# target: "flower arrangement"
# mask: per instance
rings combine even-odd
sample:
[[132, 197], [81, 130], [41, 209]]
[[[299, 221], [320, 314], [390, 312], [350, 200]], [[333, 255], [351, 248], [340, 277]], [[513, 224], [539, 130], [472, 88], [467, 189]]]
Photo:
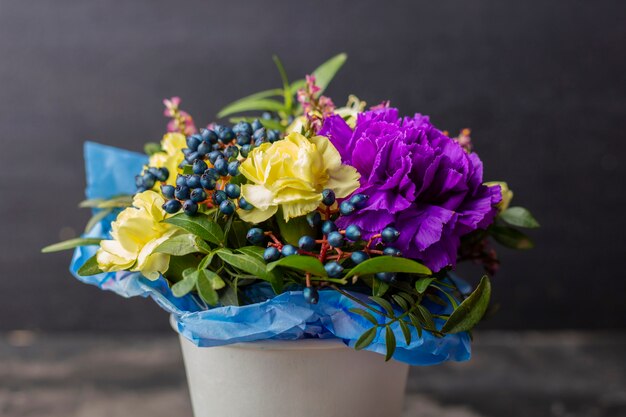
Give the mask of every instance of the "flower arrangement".
[[[46, 247], [44, 251], [76, 249], [71, 269], [79, 279], [127, 296], [150, 295], [176, 318], [180, 332], [202, 347], [273, 338], [338, 337], [357, 349], [373, 350], [407, 363], [422, 364], [469, 358], [468, 332], [482, 319], [488, 308], [491, 290], [490, 278], [500, 265], [492, 242], [518, 249], [531, 249], [532, 241], [518, 229], [539, 227], [527, 209], [509, 206], [513, 195], [505, 182], [484, 182], [481, 160], [474, 151], [469, 129], [453, 137], [435, 127], [426, 115], [403, 116], [387, 102], [370, 107], [352, 95], [345, 107], [338, 107], [323, 92], [347, 58], [343, 53], [327, 61], [303, 80], [289, 82], [281, 63], [275, 56], [283, 87], [254, 94], [228, 105], [217, 117], [230, 117], [230, 124], [212, 123], [198, 129], [191, 116], [180, 109], [180, 98], [164, 99], [167, 131], [160, 142], [145, 145], [146, 156], [88, 143], [86, 149], [89, 199], [80, 205], [95, 210], [83, 237]], [[482, 264], [486, 273], [473, 291], [453, 271], [462, 260]], [[263, 112], [257, 119], [246, 114]]]

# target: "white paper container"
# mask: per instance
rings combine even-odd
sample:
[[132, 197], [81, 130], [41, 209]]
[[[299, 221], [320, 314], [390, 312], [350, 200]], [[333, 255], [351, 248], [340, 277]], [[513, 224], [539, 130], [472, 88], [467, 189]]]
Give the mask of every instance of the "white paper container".
[[365, 351], [355, 351], [337, 340], [310, 339], [294, 341], [268, 341], [238, 344], [219, 347], [199, 348], [182, 336], [180, 337], [193, 408], [196, 417], [401, 417], [408, 370], [408, 365], [395, 361], [385, 362], [382, 355]]

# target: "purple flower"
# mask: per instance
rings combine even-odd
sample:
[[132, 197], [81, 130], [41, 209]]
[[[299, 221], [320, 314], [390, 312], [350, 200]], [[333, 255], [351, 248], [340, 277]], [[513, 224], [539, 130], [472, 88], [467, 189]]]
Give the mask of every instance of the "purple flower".
[[326, 119], [319, 134], [327, 136], [340, 153], [344, 163], [354, 166], [361, 175], [361, 187], [355, 192], [369, 195], [368, 205], [353, 216], [340, 218], [337, 223], [341, 227], [357, 223], [370, 236], [391, 224], [400, 231], [400, 237], [394, 245], [401, 250], [404, 256], [420, 260], [434, 271], [455, 265], [461, 236], [491, 224], [497, 212], [495, 205], [502, 199], [499, 186], [490, 187], [483, 185], [482, 163], [476, 154], [466, 152], [458, 143], [446, 136], [431, 124], [428, 117], [417, 114], [413, 117], [399, 118], [397, 108], [383, 108], [359, 114], [353, 130], [340, 116], [332, 116]]

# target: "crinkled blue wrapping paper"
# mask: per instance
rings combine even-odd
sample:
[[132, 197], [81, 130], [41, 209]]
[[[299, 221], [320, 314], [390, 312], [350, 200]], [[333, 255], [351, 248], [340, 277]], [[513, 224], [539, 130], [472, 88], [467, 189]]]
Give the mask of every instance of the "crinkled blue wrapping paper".
[[[253, 298], [264, 301], [240, 307], [231, 306], [208, 309], [192, 294], [179, 298], [173, 296], [164, 277], [152, 282], [138, 273], [125, 272], [107, 273], [86, 277], [78, 276], [77, 271], [84, 262], [96, 253], [97, 246], [76, 248], [69, 271], [83, 282], [114, 292], [125, 297], [149, 296], [176, 319], [179, 332], [199, 346], [214, 346], [271, 339], [291, 340], [310, 337], [329, 338], [339, 338], [352, 347], [361, 334], [372, 325], [366, 320], [349, 312], [349, 308], [360, 308], [358, 304], [333, 290], [321, 291], [319, 304], [312, 305], [305, 302], [300, 291], [289, 291], [273, 297], [270, 289], [264, 284], [253, 286], [249, 295]], [[90, 198], [105, 198], [120, 194], [132, 194], [135, 188], [134, 177], [148, 161], [145, 155], [89, 142], [85, 146], [87, 181], [86, 195]], [[407, 346], [399, 326], [396, 322], [392, 327], [396, 335], [397, 345], [394, 359], [413, 365], [431, 365], [449, 360], [462, 361], [470, 358], [470, 343], [468, 335], [464, 333], [438, 338], [425, 331], [420, 338], [412, 327], [412, 343]], [[109, 216], [98, 224], [87, 234], [91, 237], [107, 237], [113, 216]], [[366, 349], [385, 354], [385, 333], [380, 331], [374, 342]], [[443, 312], [444, 308], [437, 305], [428, 305], [433, 312]]]

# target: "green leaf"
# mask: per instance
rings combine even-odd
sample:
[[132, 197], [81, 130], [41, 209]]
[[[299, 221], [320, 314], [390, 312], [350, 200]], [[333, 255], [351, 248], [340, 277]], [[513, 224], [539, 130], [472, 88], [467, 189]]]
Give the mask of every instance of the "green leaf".
[[304, 79], [299, 79], [291, 83], [290, 88], [292, 95], [297, 93], [297, 91], [306, 87], [306, 80]]
[[362, 334], [356, 342], [354, 346], [355, 350], [361, 350], [365, 348], [370, 345], [373, 341], [377, 333], [377, 328], [376, 326], [369, 329]]
[[311, 256], [306, 256], [292, 255], [267, 264], [267, 270], [270, 271], [279, 266], [298, 270], [303, 272], [307, 272], [317, 276], [326, 277], [327, 274], [323, 264], [316, 258]]
[[259, 100], [266, 99], [272, 97], [283, 96], [283, 90], [278, 88], [277, 89], [273, 89], [261, 91], [242, 98], [235, 101], [229, 104], [225, 107], [218, 113], [218, 117], [223, 117], [230, 114], [238, 112], [240, 110], [231, 110], [234, 108], [238, 108], [238, 107], [247, 103], [256, 102]]
[[415, 288], [416, 290], [419, 294], [423, 294], [427, 289], [430, 284], [436, 279], [434, 278], [421, 278], [415, 282]]
[[112, 213], [113, 209], [109, 208], [110, 209], [102, 209], [96, 212], [89, 220], [85, 227], [85, 233], [87, 233], [98, 223], [111, 213]]
[[399, 320], [400, 327], [404, 336], [406, 344], [410, 345], [412, 338], [410, 330], [407, 324], [404, 320]]
[[74, 238], [62, 242], [56, 243], [45, 247], [40, 251], [43, 253], [48, 253], [66, 250], [73, 249], [80, 246], [99, 245], [102, 238]]
[[218, 274], [214, 272], [209, 270], [204, 269], [197, 272], [200, 274], [199, 279], [204, 279], [208, 280], [211, 284], [213, 289], [218, 290], [224, 288], [226, 284], [222, 278]]
[[288, 243], [297, 247], [298, 245], [298, 241], [303, 235], [315, 236], [315, 231], [311, 228], [306, 219], [306, 216], [302, 216], [290, 219], [288, 222], [285, 221], [281, 210], [280, 209], [275, 218], [276, 222], [278, 225], [279, 231], [284, 243]]
[[392, 305], [386, 300], [380, 297], [374, 296], [369, 296], [371, 297], [367, 297], [370, 299], [380, 306], [386, 311], [388, 315], [393, 317], [394, 315], [394, 311]]
[[416, 329], [418, 334], [418, 337], [421, 338], [422, 336], [422, 326], [420, 322], [418, 317], [414, 314], [413, 313], [409, 313], [409, 318], [412, 324]]
[[283, 86], [284, 105], [285, 109], [290, 110], [292, 107], [293, 101], [293, 97], [290, 90], [290, 87], [287, 75], [283, 65], [281, 61], [277, 55], [273, 55], [272, 58], [279, 72]]
[[198, 270], [203, 269], [207, 269], [210, 265], [214, 257], [216, 251], [212, 251], [204, 257], [199, 264], [197, 268]]
[[99, 198], [85, 200], [78, 204], [80, 208], [125, 208], [131, 206], [133, 200], [133, 196], [129, 195], [119, 195], [121, 196], [116, 196], [109, 199], [103, 199]]
[[396, 294], [394, 294], [391, 296], [392, 298], [400, 308], [405, 311], [409, 310], [409, 306], [406, 300], [402, 297]]
[[380, 297], [384, 296], [390, 287], [389, 284], [378, 279], [373, 279], [372, 282], [372, 295]]
[[252, 111], [265, 111], [278, 112], [286, 110], [284, 104], [278, 101], [271, 99], [255, 99], [253, 100], [239, 101], [228, 106], [218, 113], [217, 117], [220, 118], [228, 116], [237, 113]]
[[356, 275], [363, 275], [372, 274], [380, 272], [391, 272], [410, 273], [426, 275], [430, 275], [431, 271], [423, 265], [415, 261], [409, 259], [389, 256], [379, 256], [367, 260], [359, 264], [353, 268], [346, 274], [345, 278], [349, 278]]
[[77, 272], [78, 276], [90, 276], [99, 274], [103, 272], [98, 265], [97, 259], [97, 255], [95, 255], [90, 258], [81, 266]]
[[211, 283], [208, 279], [200, 279], [203, 278], [199, 276], [196, 285], [197, 290], [202, 300], [204, 300], [208, 305], [213, 306], [217, 305], [219, 301], [219, 297], [217, 291], [213, 287]]
[[432, 314], [428, 309], [421, 305], [418, 305], [417, 308], [416, 312], [419, 318], [419, 321], [424, 324], [427, 328], [432, 330], [436, 328], [432, 315]]
[[233, 221], [230, 231], [228, 235], [228, 241], [232, 248], [240, 248], [244, 247], [249, 244], [246, 238], [246, 234], [250, 227], [245, 222], [241, 221]]
[[282, 276], [281, 276], [273, 271], [267, 271], [265, 263], [254, 256], [242, 253], [233, 253], [229, 250], [225, 249], [220, 249], [215, 252], [223, 261], [258, 278], [269, 282], [276, 293], [282, 292], [283, 282]]
[[162, 151], [161, 145], [159, 143], [153, 142], [149, 142], [144, 145], [144, 153], [145, 153], [149, 156]]
[[378, 325], [378, 321], [377, 320], [372, 314], [367, 311], [362, 309], [352, 308], [348, 310], [353, 313], [361, 316], [367, 320], [374, 325]]
[[193, 234], [182, 234], [170, 238], [159, 245], [154, 251], [155, 252], [163, 253], [176, 256], [181, 256], [193, 253], [203, 253], [207, 254], [210, 253], [211, 249], [201, 238]]
[[532, 249], [534, 245], [531, 239], [523, 233], [513, 228], [502, 226], [492, 226], [490, 230], [495, 240], [504, 246], [515, 249], [523, 250]]
[[195, 271], [197, 268], [197, 259], [194, 254], [191, 254], [183, 256], [171, 256], [169, 264], [167, 271], [163, 275], [171, 282], [177, 282], [182, 280], [187, 276], [184, 274], [189, 272], [187, 271]]
[[312, 75], [314, 75], [316, 79], [316, 84], [320, 89], [319, 94], [321, 95], [326, 89], [338, 71], [343, 66], [347, 59], [347, 54], [343, 53], [340, 53], [325, 62], [316, 69], [314, 70]]
[[238, 249], [237, 250], [237, 251], [255, 258], [264, 263], [265, 263], [263, 256], [264, 250], [264, 249], [258, 246], [245, 246]]
[[483, 276], [477, 288], [460, 304], [458, 308], [454, 310], [442, 328], [442, 333], [456, 333], [470, 330], [482, 319], [488, 307], [491, 294], [491, 284], [488, 276]]
[[390, 326], [385, 326], [386, 332], [385, 338], [386, 346], [386, 352], [385, 361], [389, 361], [391, 359], [396, 348], [396, 338], [394, 333]]
[[433, 288], [435, 288], [446, 297], [454, 309], [456, 309], [459, 305], [457, 300], [449, 293], [442, 288], [436, 285], [433, 285]]
[[538, 222], [526, 208], [517, 206], [518, 207], [511, 207], [499, 214], [499, 218], [511, 225], [520, 227], [525, 228], [536, 228], [540, 227]]
[[220, 245], [224, 239], [224, 233], [219, 225], [208, 216], [203, 214], [199, 214], [195, 216], [189, 216], [183, 213], [177, 215], [164, 220], [164, 222], [177, 226], [203, 239], [216, 245]]
[[192, 273], [184, 279], [172, 285], [171, 290], [175, 297], [182, 297], [189, 293], [189, 292], [193, 290], [196, 285], [198, 276], [196, 273]]

